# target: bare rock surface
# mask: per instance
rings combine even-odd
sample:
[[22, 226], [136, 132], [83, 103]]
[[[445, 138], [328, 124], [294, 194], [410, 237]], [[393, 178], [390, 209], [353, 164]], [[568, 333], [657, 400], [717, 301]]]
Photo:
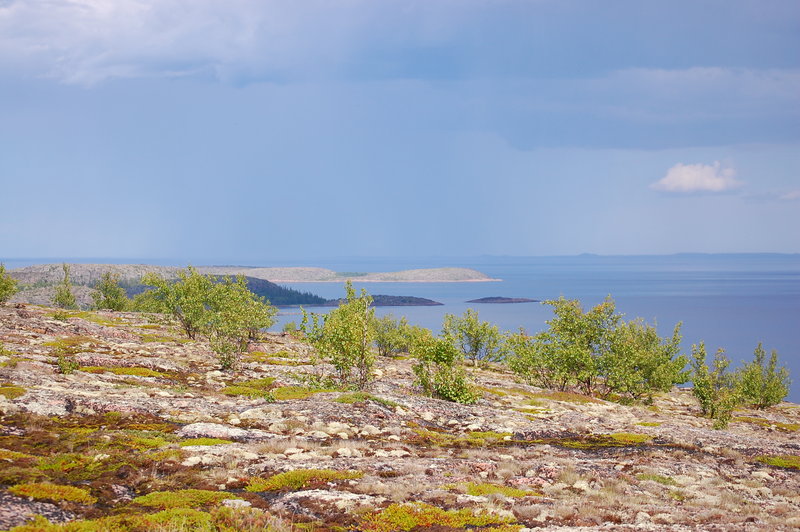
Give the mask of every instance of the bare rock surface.
[[[54, 319], [52, 308], [0, 306], [0, 528], [8, 529], [41, 515], [53, 522], [111, 518], [119, 513], [150, 515], [161, 509], [138, 505], [136, 498], [153, 492], [192, 489], [227, 492], [217, 505], [238, 512], [260, 512], [275, 530], [292, 530], [290, 523], [308, 523], [317, 530], [367, 530], [382, 511], [471, 513], [491, 520], [499, 530], [792, 530], [800, 527], [800, 471], [791, 465], [800, 453], [800, 406], [787, 403], [762, 411], [739, 410], [726, 430], [716, 430], [702, 417], [690, 390], [677, 389], [656, 398], [653, 405], [624, 405], [566, 393], [555, 393], [519, 383], [502, 366], [470, 370], [483, 395], [476, 405], [466, 406], [421, 396], [414, 385], [411, 359], [379, 359], [377, 377], [365, 394], [309, 386], [333, 370], [312, 360], [309, 346], [287, 334], [267, 334], [245, 354], [235, 371], [223, 371], [205, 340], [189, 341], [165, 317], [111, 312], [73, 313], [63, 320]], [[97, 502], [16, 497], [7, 490], [14, 485], [41, 482], [85, 489]], [[416, 530], [458, 530], [441, 524]], [[63, 371], [64, 360], [73, 362], [72, 371]], [[202, 508], [213, 516], [213, 505]]]

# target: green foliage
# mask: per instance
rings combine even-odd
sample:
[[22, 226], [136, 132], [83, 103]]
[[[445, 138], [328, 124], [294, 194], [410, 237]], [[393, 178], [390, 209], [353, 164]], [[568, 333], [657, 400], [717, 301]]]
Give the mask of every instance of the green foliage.
[[373, 327], [374, 311], [371, 307], [372, 299], [363, 288], [357, 297], [349, 279], [345, 284], [346, 298], [337, 308], [331, 311], [321, 321], [319, 315], [312, 313], [310, 322], [308, 313], [303, 309], [303, 317], [301, 329], [323, 359], [335, 367], [337, 383], [342, 386], [364, 389], [371, 381], [375, 358], [371, 348], [375, 335]]
[[73, 309], [77, 308], [76, 299], [72, 291], [72, 287], [70, 281], [70, 269], [68, 264], [64, 263], [63, 262], [62, 267], [64, 274], [63, 280], [56, 286], [54, 295], [52, 301], [56, 307], [64, 309]]
[[26, 392], [25, 388], [19, 386], [9, 385], [0, 385], [0, 395], [10, 400], [15, 399], [25, 394]]
[[63, 354], [59, 354], [57, 361], [57, 366], [60, 373], [66, 375], [71, 374], [80, 368], [80, 364], [69, 356]]
[[233, 368], [251, 340], [256, 337], [260, 329], [273, 325], [276, 311], [267, 301], [250, 292], [243, 277], [217, 279], [200, 274], [196, 269], [190, 266], [187, 270], [178, 272], [179, 280], [171, 283], [157, 274], [146, 274], [141, 283], [154, 287], [149, 296], [143, 296], [134, 302], [137, 308], [165, 310], [175, 317], [189, 338], [194, 339], [200, 334], [207, 334], [212, 349], [218, 354], [223, 369]]
[[363, 472], [355, 471], [341, 471], [326, 469], [301, 469], [277, 474], [267, 479], [252, 478], [244, 490], [252, 492], [275, 491], [293, 491], [303, 489], [313, 485], [319, 485], [335, 481], [358, 479], [363, 477]]
[[104, 272], [100, 280], [95, 286], [95, 290], [92, 294], [95, 309], [106, 309], [116, 311], [120, 311], [124, 310], [128, 307], [129, 303], [125, 290], [119, 285], [119, 275], [111, 272]]
[[760, 342], [754, 353], [754, 360], [743, 367], [739, 375], [742, 399], [757, 408], [762, 409], [778, 404], [788, 395], [790, 383], [788, 371], [785, 367], [777, 368], [777, 352], [773, 350], [767, 363], [766, 358], [766, 353]]
[[224, 439], [214, 438], [200, 437], [202, 438], [196, 438], [184, 440], [179, 443], [180, 447], [193, 446], [208, 446], [230, 444], [234, 443], [233, 441]]
[[228, 492], [220, 491], [214, 491], [195, 489], [186, 489], [174, 491], [163, 491], [153, 492], [146, 495], [134, 498], [132, 502], [144, 506], [166, 509], [177, 508], [197, 508], [217, 504], [224, 500], [241, 498]]
[[448, 511], [420, 502], [401, 504], [393, 504], [382, 510], [366, 515], [360, 524], [359, 530], [374, 532], [389, 532], [418, 530], [425, 530], [434, 527], [439, 529], [454, 530], [477, 529], [484, 531], [507, 532], [520, 530], [521, 526], [512, 524], [515, 520], [509, 517], [494, 515], [487, 513], [474, 513], [468, 509], [452, 510]]
[[209, 317], [206, 329], [212, 349], [219, 355], [224, 370], [234, 366], [241, 354], [245, 352], [250, 341], [256, 339], [260, 330], [272, 326], [277, 309], [266, 301], [250, 292], [243, 277], [239, 276], [236, 280], [228, 278], [214, 284], [208, 303]]
[[725, 428], [731, 419], [733, 409], [740, 403], [740, 384], [736, 374], [727, 372], [730, 361], [724, 354], [724, 350], [720, 349], [716, 352], [711, 369], [706, 363], [707, 353], [703, 342], [692, 346], [692, 370], [693, 392], [700, 404], [702, 414], [714, 420], [714, 428], [720, 429]]
[[26, 483], [13, 486], [8, 491], [16, 495], [23, 497], [30, 497], [34, 499], [47, 500], [58, 502], [63, 501], [77, 502], [83, 504], [93, 504], [98, 501], [95, 497], [91, 496], [87, 490], [71, 486], [46, 483]]
[[504, 357], [502, 350], [502, 336], [497, 326], [485, 321], [480, 321], [477, 312], [472, 309], [467, 309], [463, 316], [457, 316], [450, 314], [445, 315], [442, 331], [443, 337], [458, 347], [468, 360], [472, 361], [475, 366], [480, 363], [501, 361]]
[[405, 317], [396, 320], [392, 314], [388, 314], [373, 320], [373, 325], [375, 332], [375, 344], [378, 350], [378, 354], [382, 356], [392, 356], [407, 351], [409, 347], [409, 324]]
[[4, 305], [18, 290], [17, 281], [10, 276], [7, 272], [4, 264], [0, 262], [0, 305]]
[[622, 323], [613, 331], [611, 348], [599, 363], [607, 393], [611, 393], [627, 395], [636, 400], [644, 398], [651, 399], [654, 392], [665, 392], [670, 390], [673, 385], [687, 381], [688, 375], [684, 370], [688, 361], [685, 356], [680, 355], [680, 323], [675, 326], [672, 337], [663, 339], [659, 337], [655, 328], [638, 320], [626, 323]]
[[473, 404], [480, 398], [480, 393], [471, 383], [462, 364], [464, 354], [456, 348], [451, 341], [427, 335], [417, 339], [411, 349], [411, 354], [417, 358], [417, 363], [412, 367], [417, 378], [415, 383], [420, 386], [426, 395], [464, 404]]
[[222, 391], [223, 394], [233, 396], [244, 396], [252, 398], [259, 398], [273, 401], [274, 397], [270, 391], [275, 380], [273, 377], [264, 377], [266, 378], [255, 379], [229, 384]]
[[486, 483], [475, 484], [471, 482], [466, 484], [465, 488], [468, 495], [477, 496], [485, 496], [495, 494], [499, 494], [507, 497], [516, 498], [530, 496], [542, 496], [536, 492], [512, 487]]
[[142, 279], [143, 284], [154, 287], [152, 291], [152, 298], [161, 303], [161, 308], [172, 314], [178, 321], [189, 338], [195, 339], [207, 324], [209, 320], [209, 308], [210, 300], [213, 289], [213, 282], [210, 277], [201, 274], [190, 265], [186, 271], [178, 271], [178, 282], [171, 283], [160, 275], [153, 273], [146, 274]]
[[800, 456], [792, 455], [780, 455], [776, 456], [758, 456], [757, 459], [760, 462], [771, 466], [789, 469], [796, 469], [800, 470]]
[[680, 354], [680, 324], [676, 325], [671, 338], [660, 338], [655, 328], [639, 320], [626, 322], [616, 313], [614, 301], [608, 297], [604, 302], [585, 312], [578, 301], [562, 299], [544, 302], [553, 307], [555, 317], [548, 321], [549, 329], [530, 337], [522, 331], [507, 338], [508, 362], [510, 369], [531, 384], [562, 391], [577, 386], [587, 395], [598, 393], [606, 397], [616, 395], [625, 400], [649, 400], [654, 392], [667, 391], [675, 384], [686, 381], [687, 373], [683, 371], [688, 360]]

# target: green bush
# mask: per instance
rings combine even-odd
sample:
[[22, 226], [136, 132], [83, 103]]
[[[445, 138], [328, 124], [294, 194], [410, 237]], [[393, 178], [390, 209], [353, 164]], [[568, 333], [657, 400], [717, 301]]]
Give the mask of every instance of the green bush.
[[705, 416], [714, 420], [714, 428], [720, 429], [725, 428], [731, 419], [733, 410], [740, 402], [740, 383], [736, 374], [726, 372], [731, 362], [724, 354], [724, 350], [720, 349], [716, 352], [711, 369], [706, 363], [707, 353], [703, 342], [692, 346], [692, 369], [693, 393], [700, 403], [701, 413]]
[[478, 313], [472, 309], [467, 309], [463, 316], [457, 316], [450, 314], [445, 315], [442, 331], [442, 336], [462, 351], [467, 359], [471, 361], [475, 367], [480, 363], [501, 361], [504, 357], [502, 349], [502, 336], [497, 326], [485, 321], [480, 321]]
[[200, 334], [206, 334], [212, 349], [218, 354], [222, 369], [232, 368], [246, 349], [249, 342], [257, 337], [259, 330], [270, 327], [273, 323], [277, 310], [266, 301], [249, 290], [243, 277], [218, 279], [201, 274], [191, 266], [185, 271], [179, 271], [177, 282], [170, 282], [156, 274], [146, 274], [141, 283], [155, 287], [135, 302], [136, 306], [167, 311], [175, 317], [189, 338], [194, 339]]
[[507, 359], [510, 369], [529, 383], [563, 392], [577, 385], [585, 395], [617, 396], [625, 400], [650, 400], [654, 392], [667, 391], [674, 385], [686, 381], [686, 357], [680, 355], [680, 324], [676, 325], [671, 338], [660, 338], [655, 328], [638, 319], [626, 323], [616, 311], [614, 301], [610, 298], [586, 312], [582, 309], [579, 301], [562, 299], [544, 302], [553, 307], [555, 317], [547, 322], [549, 328], [533, 336], [521, 332], [509, 336], [506, 340]]
[[754, 360], [743, 367], [739, 375], [742, 399], [757, 408], [762, 409], [778, 404], [788, 395], [790, 384], [788, 370], [784, 367], [777, 368], [777, 352], [773, 350], [767, 363], [766, 358], [766, 353], [761, 343], [759, 343], [754, 353]]
[[606, 395], [617, 394], [637, 400], [646, 399], [650, 401], [654, 392], [665, 392], [671, 390], [672, 386], [686, 381], [689, 375], [684, 370], [688, 361], [685, 356], [679, 355], [681, 338], [679, 323], [675, 326], [672, 337], [663, 339], [659, 337], [655, 328], [638, 319], [627, 323], [621, 323], [613, 332], [611, 348], [600, 361], [599, 366], [606, 390]]
[[70, 266], [63, 262], [62, 267], [64, 274], [63, 280], [56, 286], [54, 295], [52, 301], [56, 307], [64, 309], [73, 309], [77, 308], [76, 298], [72, 291], [72, 287], [70, 281]]
[[119, 275], [111, 272], [105, 272], [95, 286], [95, 290], [92, 294], [95, 309], [106, 309], [116, 311], [120, 311], [124, 310], [128, 307], [129, 303], [125, 290], [119, 284]]
[[0, 263], [0, 305], [5, 304], [18, 290], [17, 285], [17, 281], [10, 276], [6, 271], [4, 263]]
[[375, 335], [373, 327], [374, 311], [371, 307], [372, 299], [363, 289], [357, 297], [349, 279], [345, 284], [346, 298], [336, 309], [331, 311], [323, 318], [316, 314], [309, 314], [303, 309], [301, 329], [322, 358], [334, 366], [336, 373], [336, 382], [342, 386], [364, 389], [370, 382], [375, 361], [375, 357], [371, 349]]
[[375, 332], [375, 345], [378, 350], [378, 354], [382, 356], [392, 356], [404, 352], [408, 350], [409, 342], [408, 332], [409, 328], [408, 321], [404, 316], [397, 321], [392, 314], [388, 314], [379, 318], [375, 318], [372, 325]]
[[480, 398], [480, 394], [470, 381], [463, 366], [463, 354], [448, 340], [427, 335], [417, 339], [411, 350], [411, 354], [417, 358], [417, 363], [412, 367], [417, 378], [415, 383], [420, 386], [426, 395], [464, 404], [473, 404]]

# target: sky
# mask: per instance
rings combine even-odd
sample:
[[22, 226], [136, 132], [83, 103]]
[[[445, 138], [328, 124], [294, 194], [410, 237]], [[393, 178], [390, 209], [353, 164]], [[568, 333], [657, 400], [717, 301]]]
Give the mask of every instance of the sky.
[[800, 4], [795, 0], [606, 0], [297, 0], [0, 0], [0, 257], [213, 258], [237, 262], [345, 256], [429, 256], [800, 252]]

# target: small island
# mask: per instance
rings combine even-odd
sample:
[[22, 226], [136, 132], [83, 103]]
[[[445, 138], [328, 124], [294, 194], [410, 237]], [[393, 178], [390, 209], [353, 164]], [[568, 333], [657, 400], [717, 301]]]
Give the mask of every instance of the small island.
[[467, 303], [488, 304], [504, 304], [525, 303], [529, 303], [540, 302], [540, 300], [525, 298], [514, 298], [494, 296], [495, 297], [486, 297], [467, 301]]

